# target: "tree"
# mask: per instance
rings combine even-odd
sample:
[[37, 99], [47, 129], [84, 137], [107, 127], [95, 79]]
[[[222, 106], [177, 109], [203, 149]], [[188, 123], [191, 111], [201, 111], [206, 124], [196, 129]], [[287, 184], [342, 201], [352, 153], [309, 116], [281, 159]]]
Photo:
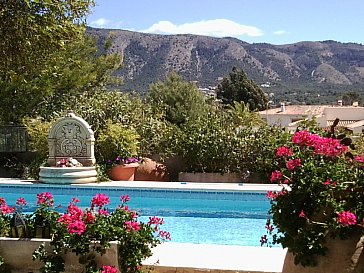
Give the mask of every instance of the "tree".
[[86, 36], [79, 41], [74, 42], [67, 45], [65, 50], [57, 53], [53, 60], [52, 64], [54, 68], [52, 71], [52, 76], [47, 79], [46, 83], [42, 86], [50, 88], [52, 92], [48, 94], [43, 94], [43, 96], [39, 101], [35, 102], [36, 106], [27, 114], [33, 116], [41, 116], [48, 120], [52, 118], [56, 115], [70, 108], [75, 109], [80, 105], [82, 105], [92, 98], [98, 96], [95, 92], [99, 90], [103, 93], [106, 86], [110, 84], [114, 86], [120, 84], [121, 80], [112, 74], [114, 71], [121, 66], [121, 57], [116, 54], [109, 54], [99, 55], [96, 45], [94, 40]]
[[53, 86], [48, 83], [53, 81], [57, 76], [58, 67], [56, 61], [60, 54], [65, 51], [68, 45], [73, 42], [82, 40], [85, 30], [84, 23], [85, 17], [94, 3], [94, 0], [64, 0], [60, 1], [50, 0], [1, 0], [0, 5], [0, 83], [1, 110], [5, 115], [2, 119], [2, 123], [19, 122], [20, 118], [36, 106], [36, 102], [41, 100], [45, 96], [54, 93]]
[[260, 87], [252, 80], [248, 78], [245, 72], [234, 67], [228, 77], [230, 78], [224, 77], [222, 81], [218, 86], [217, 93], [217, 98], [221, 99], [224, 104], [233, 104], [234, 101], [247, 103], [245, 104], [250, 106], [249, 107], [250, 110], [263, 110], [267, 108], [268, 101], [264, 93]]
[[152, 84], [148, 94], [147, 101], [150, 102], [157, 111], [163, 111], [167, 121], [180, 126], [190, 119], [194, 120], [207, 112], [208, 106], [202, 93], [198, 90], [194, 84], [185, 81], [177, 74], [173, 72], [166, 78], [165, 82], [160, 82]]
[[264, 124], [264, 121], [262, 120], [257, 112], [253, 112], [249, 110], [249, 106], [244, 103], [245, 102], [239, 102], [235, 101], [234, 100], [233, 105], [229, 105], [227, 109], [230, 114], [231, 117], [234, 124], [241, 127], [245, 127], [251, 128], [259, 126]]
[[2, 72], [9, 76], [11, 75], [10, 71], [17, 73], [28, 71], [37, 67], [38, 64], [42, 64], [45, 58], [56, 50], [62, 49], [69, 41], [76, 40], [83, 36], [84, 30], [84, 20], [94, 2], [93, 0], [63, 0], [59, 1], [51, 0], [1, 0], [0, 5], [0, 67]]
[[355, 92], [347, 92], [349, 93], [345, 93], [342, 98], [343, 100], [343, 105], [353, 105], [354, 102], [358, 102], [358, 105], [362, 105], [361, 104], [362, 99], [359, 93]]

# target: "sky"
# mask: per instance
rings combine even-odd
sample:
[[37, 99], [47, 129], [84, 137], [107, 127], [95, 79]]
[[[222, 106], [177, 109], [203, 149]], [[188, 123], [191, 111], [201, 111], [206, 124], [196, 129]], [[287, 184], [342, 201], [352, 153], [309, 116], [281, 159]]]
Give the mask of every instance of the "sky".
[[350, 42], [364, 44], [364, 0], [358, 0], [131, 0], [96, 0], [96, 5], [87, 19], [87, 25], [98, 28], [119, 29], [158, 34], [194, 34], [218, 37], [234, 37], [249, 43], [289, 44], [301, 41], [316, 41], [333, 40], [345, 43]]

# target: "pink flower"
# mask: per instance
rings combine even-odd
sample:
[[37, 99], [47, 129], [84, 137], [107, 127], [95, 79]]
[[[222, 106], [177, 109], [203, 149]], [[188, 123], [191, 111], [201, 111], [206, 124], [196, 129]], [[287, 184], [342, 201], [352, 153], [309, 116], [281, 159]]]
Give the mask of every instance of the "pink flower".
[[102, 272], [100, 273], [117, 273], [118, 270], [113, 266], [103, 266], [102, 268]]
[[171, 240], [171, 237], [169, 232], [165, 231], [159, 231], [158, 235], [163, 239]]
[[126, 230], [130, 232], [132, 230], [136, 231], [140, 230], [140, 224], [138, 222], [130, 221], [126, 221], [125, 224]]
[[352, 213], [348, 211], [346, 211], [338, 213], [337, 220], [337, 222], [341, 224], [343, 226], [347, 226], [354, 225], [358, 222], [357, 221], [355, 214]]
[[165, 224], [164, 223], [164, 219], [162, 218], [158, 218], [160, 217], [152, 216], [154, 217], [149, 217], [149, 222], [147, 224], [151, 226], [151, 225], [155, 225], [154, 230], [156, 230], [157, 231], [159, 227], [159, 225]]
[[15, 211], [15, 207], [9, 207], [8, 205], [4, 204], [3, 203], [0, 207], [0, 210], [3, 215], [4, 213], [4, 215], [13, 213]]
[[6, 202], [4, 198], [2, 197], [0, 197], [0, 205], [6, 204]]
[[277, 192], [277, 195], [284, 195], [288, 193], [288, 191], [284, 189], [282, 189], [282, 190]]
[[94, 223], [95, 219], [94, 214], [93, 216], [92, 212], [88, 211], [86, 214], [85, 221], [85, 223]]
[[72, 201], [71, 202], [75, 204], [80, 202], [80, 200], [78, 198], [72, 197]]
[[292, 142], [301, 146], [311, 146], [312, 144], [312, 136], [310, 132], [306, 131], [300, 131], [295, 133], [292, 139]]
[[270, 224], [270, 222], [266, 224], [265, 227], [270, 234], [274, 229], [274, 226]]
[[128, 206], [125, 206], [121, 208], [127, 212], [131, 212], [130, 211]]
[[300, 218], [303, 218], [308, 219], [306, 215], [305, 214], [304, 210], [301, 210], [300, 214], [299, 215]]
[[149, 217], [149, 220], [148, 225], [157, 224], [155, 225], [160, 225], [164, 224], [164, 219], [162, 218], [158, 218], [160, 217], [152, 216], [154, 217]]
[[314, 147], [314, 153], [317, 154], [323, 155], [327, 157], [336, 157], [340, 156], [348, 150], [348, 146], [342, 145], [338, 139], [329, 138], [323, 137], [317, 137], [315, 140], [313, 147]]
[[100, 208], [105, 205], [108, 205], [110, 203], [109, 198], [109, 197], [104, 194], [95, 194], [97, 195], [93, 197], [91, 201], [91, 207], [93, 208], [95, 206]]
[[71, 234], [76, 234], [81, 235], [85, 232], [86, 228], [85, 223], [81, 221], [77, 220], [68, 224], [67, 229], [70, 235]]
[[84, 213], [83, 213], [82, 209], [81, 209], [72, 203], [70, 203], [67, 209], [67, 213], [69, 214], [72, 219], [77, 220], [81, 220], [83, 217]]
[[25, 199], [24, 198], [20, 198], [16, 201], [16, 205], [21, 206], [25, 206], [27, 203]]
[[270, 180], [272, 183], [276, 181], [279, 181], [282, 177], [283, 176], [281, 172], [278, 170], [274, 170], [276, 171], [272, 172]]
[[355, 156], [354, 159], [355, 161], [360, 163], [364, 163], [364, 156]]
[[130, 199], [130, 198], [128, 194], [125, 195], [120, 197], [120, 200], [122, 203], [123, 204], [131, 200]]
[[299, 168], [301, 165], [301, 160], [299, 159], [293, 159], [289, 160], [286, 164], [286, 167], [291, 171], [295, 169], [295, 168]]
[[267, 243], [268, 243], [268, 240], [267, 235], [263, 235], [263, 237], [262, 235], [260, 240], [261, 246], [262, 246]]
[[100, 214], [98, 215], [108, 216], [108, 211], [107, 210], [99, 209], [98, 213]]
[[67, 225], [71, 223], [72, 221], [72, 220], [71, 216], [67, 214], [64, 214], [60, 216], [57, 221], [60, 223]]
[[333, 183], [330, 179], [327, 179], [324, 183], [323, 181], [323, 185], [327, 186], [331, 186], [334, 187], [338, 184], [334, 181]]
[[267, 191], [266, 197], [271, 200], [273, 200], [277, 198], [278, 194], [274, 191]]
[[326, 186], [327, 186], [331, 184], [331, 183], [330, 179], [328, 179], [324, 182], [322, 183]]
[[37, 204], [39, 205], [41, 204], [45, 204], [49, 206], [53, 206], [54, 202], [52, 194], [48, 192], [42, 192], [44, 193], [37, 194]]
[[283, 146], [279, 148], [278, 147], [276, 154], [277, 158], [278, 157], [284, 156], [282, 157], [288, 157], [293, 155], [293, 151], [291, 149], [284, 146]]

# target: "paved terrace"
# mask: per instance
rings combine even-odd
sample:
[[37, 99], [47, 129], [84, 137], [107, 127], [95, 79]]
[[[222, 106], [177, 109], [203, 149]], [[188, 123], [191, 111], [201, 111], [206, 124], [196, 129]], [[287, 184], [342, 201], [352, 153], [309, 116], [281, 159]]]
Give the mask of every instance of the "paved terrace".
[[[215, 245], [180, 243], [167, 242], [160, 245], [153, 249], [153, 256], [144, 261], [144, 266], [154, 266], [154, 272], [163, 273], [172, 273], [176, 272], [185, 273], [212, 272], [216, 273], [249, 272], [253, 273], [264, 272], [274, 273], [282, 271], [286, 251], [278, 247], [271, 248], [263, 247], [238, 246], [226, 245]], [[74, 186], [91, 185], [95, 187], [101, 186], [104, 187], [125, 187], [148, 188], [175, 189], [184, 189], [188, 190], [197, 189], [213, 190], [256, 191], [279, 190], [280, 188], [275, 185], [267, 184], [257, 184], [215, 183], [155, 182], [145, 181], [135, 181], [131, 182], [123, 181], [114, 181], [90, 184], [80, 184]], [[36, 184], [36, 181], [2, 178], [0, 178], [0, 184]]]

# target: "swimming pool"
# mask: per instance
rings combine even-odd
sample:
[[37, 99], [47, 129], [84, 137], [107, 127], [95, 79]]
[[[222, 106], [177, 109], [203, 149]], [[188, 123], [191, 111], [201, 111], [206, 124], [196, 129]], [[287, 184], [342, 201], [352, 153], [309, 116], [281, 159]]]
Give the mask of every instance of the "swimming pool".
[[119, 204], [120, 195], [128, 194], [131, 199], [128, 205], [133, 210], [139, 211], [142, 216], [140, 220], [147, 220], [149, 216], [155, 215], [164, 218], [165, 222], [164, 229], [171, 233], [172, 242], [204, 244], [240, 245], [247, 246], [259, 246], [260, 237], [266, 232], [264, 228], [270, 205], [265, 196], [266, 191], [257, 191], [251, 192], [243, 191], [176, 189], [161, 189], [143, 188], [74, 186], [37, 184], [29, 185], [0, 184], [0, 196], [4, 197], [9, 205], [15, 204], [17, 198], [22, 197], [26, 199], [28, 203], [26, 210], [32, 210], [35, 206], [37, 193], [48, 191], [54, 195], [55, 205], [61, 205], [65, 208], [71, 200], [72, 196], [80, 199], [80, 206], [89, 206], [91, 197], [98, 193], [103, 193], [109, 196], [111, 203], [109, 207], [112, 208]]

